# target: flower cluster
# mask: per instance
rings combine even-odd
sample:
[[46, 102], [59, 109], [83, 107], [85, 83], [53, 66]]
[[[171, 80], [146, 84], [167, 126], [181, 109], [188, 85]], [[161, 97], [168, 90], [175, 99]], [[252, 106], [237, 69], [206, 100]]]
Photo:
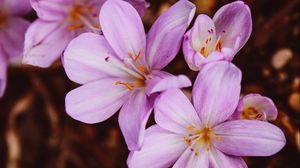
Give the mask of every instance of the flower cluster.
[[[0, 95], [4, 93], [7, 63], [15, 56], [20, 55], [23, 45], [25, 30], [29, 27], [25, 35], [23, 58], [23, 63], [44, 68], [50, 66], [60, 57], [66, 73], [69, 79], [81, 85], [67, 94], [65, 100], [66, 112], [74, 119], [86, 123], [98, 123], [106, 120], [119, 111], [119, 125], [130, 152], [127, 162], [128, 166], [132, 168], [152, 167], [157, 168], [166, 168], [172, 166], [176, 168], [213, 167], [238, 168], [247, 166], [241, 156], [270, 156], [281, 150], [285, 144], [285, 136], [279, 128], [269, 122], [276, 119], [278, 112], [272, 100], [258, 94], [240, 95], [242, 74], [240, 70], [231, 62], [235, 55], [245, 44], [249, 38], [252, 30], [252, 22], [250, 9], [243, 1], [237, 1], [226, 5], [217, 11], [212, 19], [206, 15], [202, 14], [198, 15], [191, 29], [187, 30], [194, 18], [195, 12], [195, 5], [187, 0], [180, 0], [164, 12], [153, 24], [146, 34], [141, 18], [149, 5], [145, 0], [31, 0], [31, 5], [38, 15], [38, 19], [30, 24], [18, 17], [30, 9], [29, 0], [18, 4], [16, 0], [0, 0]], [[191, 101], [179, 89], [193, 85], [190, 79], [184, 75], [173, 75], [163, 70], [176, 56], [181, 48], [185, 59], [190, 69], [199, 72], [193, 87]], [[145, 128], [152, 110], [154, 111], [155, 125]], [[10, 12], [9, 8], [18, 8], [17, 12]]]

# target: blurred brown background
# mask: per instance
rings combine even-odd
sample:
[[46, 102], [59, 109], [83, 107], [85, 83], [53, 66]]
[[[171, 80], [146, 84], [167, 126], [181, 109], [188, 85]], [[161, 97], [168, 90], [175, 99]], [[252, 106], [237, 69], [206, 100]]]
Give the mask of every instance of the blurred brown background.
[[[66, 93], [77, 86], [67, 78], [59, 62], [47, 69], [34, 68], [29, 66], [17, 67], [10, 67], [9, 72], [8, 86], [5, 95], [0, 101], [0, 167], [43, 168], [63, 167], [88, 168], [98, 167], [103, 168], [119, 168], [126, 167], [126, 161], [128, 153], [126, 145], [118, 128], [117, 114], [108, 120], [99, 124], [89, 125], [74, 120], [67, 115], [64, 110], [64, 97]], [[299, 69], [300, 65], [299, 48], [300, 44], [299, 37], [300, 21], [299, 12], [300, 0], [247, 0], [246, 3], [250, 6], [253, 19], [253, 32], [249, 41], [234, 59], [234, 63], [243, 71], [242, 93], [259, 93], [272, 98], [279, 110], [279, 117], [274, 123], [284, 131], [287, 139], [287, 143], [283, 150], [271, 157], [253, 157], [245, 158], [250, 168], [293, 168], [300, 167], [300, 134], [299, 130], [300, 120], [300, 97], [299, 90], [300, 80]], [[176, 1], [170, 0], [150, 0], [151, 6], [143, 19], [147, 29], [159, 14]], [[197, 5], [197, 12], [205, 13], [211, 16], [218, 8], [231, 1], [227, 0], [193, 0]], [[184, 73], [194, 80], [197, 74], [189, 70], [183, 58], [182, 53], [179, 53], [177, 58], [165, 69], [175, 74]], [[32, 21], [35, 17], [34, 12], [27, 17]], [[152, 118], [148, 125], [154, 123]]]

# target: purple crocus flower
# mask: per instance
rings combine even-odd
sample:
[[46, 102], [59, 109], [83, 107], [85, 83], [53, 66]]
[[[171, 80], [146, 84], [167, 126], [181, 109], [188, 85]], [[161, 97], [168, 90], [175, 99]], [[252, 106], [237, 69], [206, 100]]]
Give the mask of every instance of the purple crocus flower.
[[206, 15], [202, 14], [198, 15], [193, 27], [185, 34], [183, 45], [183, 52], [187, 63], [192, 70], [197, 71], [206, 63], [219, 60], [224, 60], [231, 61], [236, 53], [242, 48], [249, 38], [252, 30], [252, 23], [251, 14], [248, 6], [241, 1], [237, 1], [232, 3], [231, 3], [224, 6], [218, 10], [212, 19]]
[[277, 108], [276, 107], [271, 99], [267, 97], [262, 96], [259, 94], [248, 94], [240, 99], [239, 103], [235, 112], [232, 116], [232, 119], [252, 119], [264, 121], [272, 121], [276, 119], [278, 114]]
[[160, 92], [170, 88], [186, 87], [191, 85], [190, 80], [184, 75], [174, 76], [161, 70], [175, 57], [180, 48], [184, 33], [194, 15], [195, 10], [195, 6], [187, 0], [180, 0], [160, 16], [153, 25], [146, 37], [141, 19], [135, 9], [127, 2], [115, 0], [110, 0], [104, 3], [100, 13], [100, 21], [104, 36], [99, 35], [92, 33], [86, 33], [79, 36], [71, 41], [65, 52], [63, 61], [65, 70], [69, 78], [75, 82], [84, 85], [69, 92], [66, 97], [66, 110], [69, 115], [75, 119], [87, 123], [97, 123], [105, 120], [112, 116], [117, 110], [121, 108], [119, 116], [119, 124], [125, 138], [125, 140], [130, 150], [134, 150], [139, 149], [143, 141], [145, 126], [153, 106], [153, 102], [157, 92]]
[[[86, 32], [91, 32], [100, 33], [100, 27], [98, 19], [99, 12], [101, 7], [106, 0], [31, 0], [31, 4], [35, 11], [36, 11], [39, 18], [30, 26], [26, 34], [23, 62], [25, 64], [41, 67], [47, 67], [60, 57], [68, 44], [71, 40], [80, 34]], [[148, 5], [145, 0], [127, 0], [137, 8], [141, 15], [144, 13]]]
[[22, 56], [24, 37], [25, 32], [28, 27], [30, 23], [21, 17], [31, 10], [29, 0], [0, 0], [0, 97], [3, 96], [6, 85], [6, 73], [9, 62], [13, 62]]
[[131, 152], [128, 162], [130, 168], [150, 167], [153, 168], [166, 168], [174, 164], [173, 168], [192, 168], [196, 167], [207, 168], [235, 168], [248, 167], [240, 156], [270, 156], [282, 149], [286, 142], [283, 132], [277, 127], [267, 122], [256, 120], [228, 120], [237, 106], [239, 100], [241, 75], [240, 70], [231, 63], [224, 61], [211, 63], [204, 66], [196, 79], [192, 94], [193, 106], [186, 96], [178, 89], [172, 89], [164, 92], [157, 99], [155, 105], [155, 120], [157, 124], [147, 129], [145, 135], [145, 140], [143, 146], [140, 151], [135, 151]]

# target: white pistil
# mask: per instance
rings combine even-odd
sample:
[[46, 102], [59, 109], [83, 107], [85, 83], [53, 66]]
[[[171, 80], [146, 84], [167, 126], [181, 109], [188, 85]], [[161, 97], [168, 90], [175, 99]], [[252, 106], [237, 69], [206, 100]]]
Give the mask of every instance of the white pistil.
[[93, 26], [91, 22], [82, 15], [80, 15], [78, 16], [81, 22], [92, 31], [95, 33], [99, 34], [100, 33], [100, 29], [95, 27], [96, 26]]
[[106, 61], [116, 68], [118, 68], [137, 78], [140, 79], [144, 79], [144, 77], [140, 74], [129, 68], [125, 66], [121, 63], [115, 60], [110, 58], [111, 57], [107, 57], [106, 60]]

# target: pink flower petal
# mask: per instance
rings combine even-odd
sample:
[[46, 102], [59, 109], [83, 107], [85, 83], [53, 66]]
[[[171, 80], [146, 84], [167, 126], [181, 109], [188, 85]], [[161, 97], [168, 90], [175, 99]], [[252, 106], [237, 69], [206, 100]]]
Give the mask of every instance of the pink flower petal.
[[130, 3], [138, 12], [140, 15], [140, 16], [144, 16], [144, 14], [146, 11], [146, 10], [150, 5], [147, 1], [143, 0], [124, 0]]
[[195, 108], [203, 124], [212, 126], [228, 119], [232, 114], [237, 106], [239, 98], [241, 86], [240, 87], [241, 77], [241, 71], [235, 66], [228, 62], [223, 61], [219, 62], [206, 64], [200, 72], [195, 82], [192, 93], [193, 97], [192, 97]]
[[208, 153], [206, 152], [204, 146], [203, 148], [202, 146], [201, 151], [199, 151], [199, 155], [196, 156], [195, 153], [190, 150], [190, 148], [186, 149], [185, 151], [176, 162], [172, 168], [193, 168], [200, 167], [200, 166], [204, 168], [208, 168], [209, 166]]
[[190, 39], [190, 44], [193, 49], [199, 52], [200, 52], [201, 48], [202, 47], [207, 45], [209, 48], [209, 49], [213, 47], [215, 44], [218, 37], [217, 37], [214, 23], [210, 17], [206, 15], [202, 14], [199, 14], [191, 30]]
[[83, 84], [92, 81], [109, 77], [125, 77], [123, 78], [129, 77], [129, 74], [118, 68], [113, 65], [110, 61], [119, 62], [119, 64], [123, 64], [115, 55], [114, 51], [111, 48], [106, 39], [102, 36], [92, 33], [84, 33], [72, 40], [66, 49], [63, 59], [65, 71], [70, 79], [77, 83]]
[[25, 42], [23, 62], [25, 64], [29, 64], [34, 66], [43, 67], [48, 67], [58, 58], [59, 58], [69, 42], [75, 36], [74, 32], [68, 31], [66, 27], [63, 23], [57, 22], [47, 22], [39, 19], [33, 22], [26, 33], [25, 38]]
[[195, 11], [195, 5], [190, 2], [186, 0], [180, 0], [172, 6], [158, 18], [152, 26], [147, 36], [147, 61], [151, 69], [160, 70], [172, 61], [178, 52], [180, 48], [184, 33], [189, 25], [194, 15]]
[[143, 91], [137, 91], [130, 95], [129, 100], [125, 103], [121, 109], [119, 116], [119, 124], [129, 150], [139, 150], [142, 145], [142, 143], [144, 139], [145, 129], [148, 119], [153, 108], [153, 104], [145, 94]]
[[27, 14], [31, 9], [30, 0], [3, 0], [2, 5], [0, 1], [0, 5], [1, 9], [3, 7], [9, 14], [10, 15], [19, 16]]
[[154, 94], [152, 93], [160, 92], [164, 91], [168, 89], [182, 88], [191, 86], [192, 85], [190, 79], [184, 75], [182, 75], [174, 76], [166, 72], [160, 71], [152, 71], [150, 75], [152, 79], [148, 80], [147, 81], [146, 88], [145, 92], [149, 95]]
[[185, 95], [178, 89], [171, 89], [173, 90], [168, 90], [162, 93], [157, 99], [155, 103], [155, 120], [159, 126], [169, 131], [177, 133], [187, 133], [187, 128], [190, 126], [201, 126], [201, 123], [194, 108], [191, 103]]
[[282, 149], [286, 142], [285, 137], [282, 131], [277, 127], [267, 122], [252, 120], [235, 120], [233, 121], [229, 121], [219, 125], [214, 128], [213, 129], [215, 133], [221, 139], [214, 142], [214, 146], [223, 152], [231, 155], [238, 156], [268, 156], [272, 155], [276, 153]]
[[75, 4], [74, 3], [74, 0], [31, 0], [31, 4], [33, 8], [36, 12], [39, 18], [45, 21], [63, 21], [68, 16], [68, 12], [70, 9], [71, 5]]
[[1, 46], [0, 48], [0, 99], [4, 94], [4, 90], [5, 92], [7, 77], [6, 79], [7, 75], [7, 59], [5, 55], [4, 55], [5, 53], [1, 50]]
[[209, 152], [210, 156], [209, 161], [210, 159], [210, 168], [247, 168], [247, 165], [244, 160], [240, 157], [236, 157], [227, 155], [223, 153], [217, 149], [213, 148], [211, 148], [211, 149]]
[[111, 0], [105, 2], [102, 7], [100, 13], [100, 22], [103, 33], [106, 38], [111, 46], [117, 54], [121, 59], [131, 59], [129, 55], [135, 56], [140, 55], [141, 60], [144, 59], [146, 43], [146, 39], [143, 24], [139, 15], [135, 9], [128, 3], [124, 1], [116, 0]]
[[128, 98], [129, 94], [127, 89], [119, 85], [115, 85], [115, 82], [119, 80], [115, 78], [107, 78], [109, 79], [97, 80], [99, 81], [89, 83], [84, 85], [69, 92], [66, 96], [66, 101], [65, 99], [66, 107], [66, 112], [73, 118], [82, 122], [87, 123], [96, 123], [101, 122], [107, 119], [113, 115], [123, 104]]
[[[213, 18], [216, 27], [217, 35], [221, 35], [222, 47], [234, 49], [233, 50], [235, 53], [234, 54], [240, 50], [245, 44], [249, 38], [252, 31], [252, 22], [251, 13], [249, 8], [244, 2], [240, 1], [236, 1], [236, 2], [231, 3], [224, 6], [217, 11]], [[232, 59], [234, 55], [232, 55], [231, 58]]]
[[5, 27], [1, 28], [0, 33], [0, 47], [1, 45], [3, 47], [3, 51], [9, 59], [13, 59], [17, 57], [22, 57], [22, 55], [24, 44], [24, 36], [27, 29], [30, 24], [29, 22], [21, 18], [17, 17], [11, 17], [7, 19], [7, 21]]
[[131, 152], [127, 162], [130, 168], [139, 168], [148, 167], [155, 168], [170, 167], [180, 156], [186, 148], [186, 144], [184, 142], [182, 137], [178, 135], [169, 132], [163, 129], [156, 125], [154, 125], [146, 130], [145, 139], [143, 146], [140, 151]]

